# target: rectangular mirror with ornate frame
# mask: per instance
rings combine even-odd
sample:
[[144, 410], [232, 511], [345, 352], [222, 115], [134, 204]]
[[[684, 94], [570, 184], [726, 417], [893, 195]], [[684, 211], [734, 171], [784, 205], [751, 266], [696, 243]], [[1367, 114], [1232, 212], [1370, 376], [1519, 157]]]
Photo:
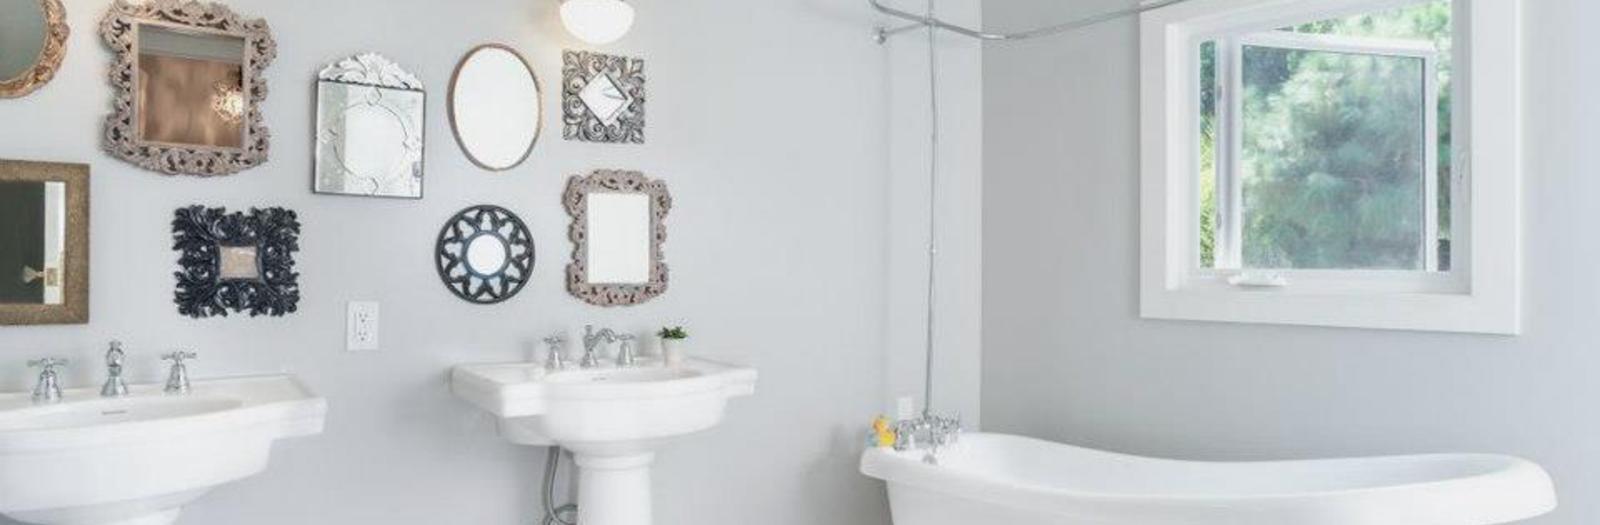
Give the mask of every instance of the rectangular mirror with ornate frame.
[[648, 301], [667, 291], [668, 271], [663, 259], [662, 246], [666, 237], [665, 218], [673, 203], [664, 181], [650, 179], [635, 171], [598, 170], [586, 177], [575, 176], [570, 179], [563, 201], [573, 220], [569, 233], [574, 244], [573, 261], [568, 267], [568, 289], [574, 296], [591, 304], [603, 306], [635, 305]]
[[107, 117], [104, 144], [111, 154], [143, 168], [168, 174], [227, 175], [257, 166], [267, 161], [269, 138], [260, 107], [268, 94], [262, 72], [276, 56], [276, 47], [265, 20], [242, 18], [223, 5], [187, 0], [115, 1], [101, 26], [102, 37], [116, 54], [111, 76], [115, 94], [112, 114]]
[[0, 160], [0, 225], [6, 225], [0, 231], [0, 325], [83, 324], [88, 322], [89, 169], [87, 165]]

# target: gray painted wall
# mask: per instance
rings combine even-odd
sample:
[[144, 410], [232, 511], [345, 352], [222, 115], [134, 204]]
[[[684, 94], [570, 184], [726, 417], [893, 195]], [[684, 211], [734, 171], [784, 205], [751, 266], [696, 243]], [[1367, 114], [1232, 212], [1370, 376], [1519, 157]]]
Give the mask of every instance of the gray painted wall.
[[[1217, 459], [1312, 457], [1445, 451], [1500, 451], [1532, 458], [1551, 470], [1563, 498], [1561, 510], [1534, 523], [1579, 525], [1600, 522], [1600, 409], [1600, 353], [1595, 342], [1595, 314], [1600, 311], [1600, 238], [1589, 233], [1600, 220], [1600, 102], [1591, 89], [1599, 81], [1600, 5], [1588, 0], [1526, 0], [1525, 335], [1505, 337], [1150, 321], [1138, 318], [1138, 87], [1137, 26], [1127, 19], [1057, 38], [1018, 44], [990, 44], [985, 50], [984, 320], [983, 405], [985, 428], [1134, 453]], [[1133, 3], [1125, 0], [1073, 2], [999, 0], [984, 2], [987, 27], [1007, 29]]]
[[[0, 101], [0, 157], [92, 163], [93, 167], [92, 325], [76, 327], [0, 327], [0, 391], [21, 390], [32, 380], [22, 362], [37, 355], [69, 356], [71, 386], [95, 385], [104, 373], [95, 364], [107, 340], [122, 339], [133, 354], [132, 379], [153, 383], [163, 375], [154, 355], [176, 347], [197, 349], [197, 377], [292, 370], [330, 400], [331, 411], [325, 435], [282, 443], [266, 474], [217, 490], [191, 508], [184, 524], [524, 524], [533, 522], [544, 449], [514, 447], [496, 438], [492, 422], [446, 393], [446, 370], [455, 363], [521, 360], [532, 355], [540, 336], [592, 322], [642, 332], [665, 323], [687, 323], [695, 335], [693, 353], [752, 363], [763, 374], [755, 397], [735, 401], [724, 426], [666, 449], [657, 462], [658, 522], [668, 524], [878, 524], [888, 520], [881, 493], [855, 469], [866, 418], [881, 409], [886, 374], [883, 356], [888, 224], [888, 61], [867, 37], [871, 15], [857, 0], [640, 0], [636, 31], [610, 50], [646, 57], [649, 92], [647, 146], [592, 145], [562, 140], [559, 126], [560, 50], [575, 45], [557, 23], [555, 0], [341, 0], [230, 0], [233, 8], [269, 19], [280, 45], [265, 113], [273, 133], [273, 160], [262, 168], [222, 179], [170, 178], [132, 168], [99, 152], [100, 122], [111, 100], [104, 76], [109, 57], [95, 31], [106, 0], [69, 0], [73, 36], [64, 69], [52, 84], [26, 99]], [[417, 72], [429, 86], [426, 200], [402, 201], [311, 195], [309, 182], [314, 71], [326, 62], [361, 51], [381, 51]], [[297, 209], [304, 224], [300, 312], [287, 318], [190, 320], [177, 315], [171, 301], [175, 260], [168, 229], [173, 208], [194, 203], [240, 207], [278, 205]], [[570, 248], [559, 198], [566, 176], [602, 167], [635, 168], [668, 181], [676, 201], [665, 251], [672, 270], [672, 291], [649, 306], [605, 310], [569, 299], [561, 283]], [[447, 83], [457, 59], [475, 43], [510, 42], [530, 58], [546, 90], [547, 128], [530, 161], [509, 173], [488, 173], [470, 166], [453, 141], [444, 112]], [[514, 300], [494, 307], [473, 306], [452, 297], [435, 276], [430, 252], [440, 224], [461, 207], [482, 202], [502, 204], [521, 214], [535, 232], [539, 259], [533, 282]], [[343, 352], [344, 308], [348, 300], [381, 300], [383, 349], [375, 354]]]

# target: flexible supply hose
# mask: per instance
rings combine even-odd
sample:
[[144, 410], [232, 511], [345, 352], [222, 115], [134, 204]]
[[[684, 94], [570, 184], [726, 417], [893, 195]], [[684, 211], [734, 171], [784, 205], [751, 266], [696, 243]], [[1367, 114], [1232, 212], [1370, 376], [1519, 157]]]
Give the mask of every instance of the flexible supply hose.
[[554, 505], [555, 495], [555, 482], [562, 451], [560, 447], [551, 446], [548, 451], [544, 479], [543, 506], [546, 514], [543, 520], [543, 525], [576, 525], [576, 517], [577, 505], [569, 503], [558, 507]]

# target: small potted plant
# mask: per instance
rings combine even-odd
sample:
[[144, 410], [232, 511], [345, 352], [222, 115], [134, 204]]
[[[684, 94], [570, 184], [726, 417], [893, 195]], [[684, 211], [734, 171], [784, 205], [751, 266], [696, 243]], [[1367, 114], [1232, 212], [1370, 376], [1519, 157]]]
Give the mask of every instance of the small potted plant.
[[688, 338], [688, 332], [681, 326], [663, 327], [657, 332], [660, 342], [664, 364], [668, 366], [675, 366], [681, 363], [683, 359], [682, 341]]

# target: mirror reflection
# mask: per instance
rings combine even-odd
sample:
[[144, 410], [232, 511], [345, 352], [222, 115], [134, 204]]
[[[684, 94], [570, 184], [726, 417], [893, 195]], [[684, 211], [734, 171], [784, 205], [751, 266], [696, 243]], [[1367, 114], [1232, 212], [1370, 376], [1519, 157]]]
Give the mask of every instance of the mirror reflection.
[[317, 136], [314, 183], [315, 190], [320, 193], [381, 197], [422, 198], [425, 94], [420, 79], [389, 59], [374, 53], [366, 53], [342, 60], [323, 69], [318, 80]]
[[41, 0], [0, 0], [0, 81], [14, 79], [30, 71], [41, 57], [45, 47], [48, 27], [44, 4]]
[[245, 91], [246, 38], [232, 35], [151, 23], [140, 23], [137, 29], [137, 46], [138, 98], [135, 112], [142, 139], [150, 142], [233, 149], [243, 146], [248, 95]]
[[11, 304], [60, 305], [64, 303], [64, 262], [66, 245], [67, 195], [65, 182], [0, 181], [0, 224], [8, 225], [0, 230], [0, 303]]
[[451, 122], [458, 142], [472, 162], [485, 169], [501, 171], [517, 166], [528, 157], [539, 135], [542, 119], [541, 95], [537, 80], [531, 68], [520, 55], [508, 47], [492, 44], [478, 47], [468, 54], [458, 66], [451, 87], [449, 101]]
[[649, 196], [641, 193], [593, 193], [587, 196], [587, 226], [588, 236], [587, 253], [588, 269], [586, 280], [592, 284], [643, 284], [649, 282], [651, 258], [650, 229], [651, 225]]

